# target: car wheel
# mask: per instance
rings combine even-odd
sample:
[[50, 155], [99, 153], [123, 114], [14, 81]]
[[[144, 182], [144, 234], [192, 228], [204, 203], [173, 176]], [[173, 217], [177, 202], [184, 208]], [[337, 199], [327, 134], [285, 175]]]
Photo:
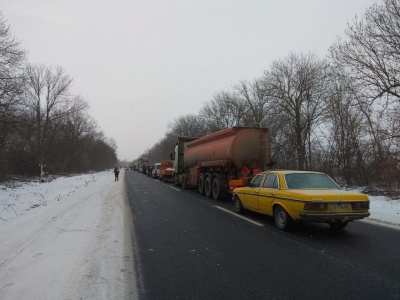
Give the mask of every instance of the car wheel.
[[329, 222], [330, 227], [333, 229], [341, 229], [345, 228], [348, 224], [348, 221], [344, 221], [338, 220], [340, 221]]
[[240, 214], [244, 212], [243, 207], [243, 206], [239, 197], [237, 196], [235, 196], [235, 203], [234, 201], [235, 212]]
[[211, 175], [207, 175], [205, 181], [205, 193], [206, 197], [209, 197], [209, 199], [212, 195], [212, 179]]
[[284, 231], [289, 229], [291, 225], [292, 221], [291, 218], [284, 208], [282, 206], [278, 205], [274, 210], [274, 214], [273, 215], [276, 227], [280, 230]]

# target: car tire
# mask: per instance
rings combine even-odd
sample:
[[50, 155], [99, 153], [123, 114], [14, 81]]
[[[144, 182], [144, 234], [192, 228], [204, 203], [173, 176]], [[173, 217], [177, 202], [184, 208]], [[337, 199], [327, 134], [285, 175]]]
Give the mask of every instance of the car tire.
[[330, 227], [333, 229], [343, 229], [348, 225], [348, 221], [344, 221], [338, 220], [339, 221], [329, 222]]
[[292, 220], [291, 218], [284, 208], [281, 206], [279, 205], [275, 207], [273, 215], [275, 223], [275, 226], [280, 230], [285, 231], [291, 228]]
[[234, 206], [235, 210], [236, 213], [241, 214], [244, 212], [243, 206], [241, 201], [239, 197], [237, 196], [235, 196]]

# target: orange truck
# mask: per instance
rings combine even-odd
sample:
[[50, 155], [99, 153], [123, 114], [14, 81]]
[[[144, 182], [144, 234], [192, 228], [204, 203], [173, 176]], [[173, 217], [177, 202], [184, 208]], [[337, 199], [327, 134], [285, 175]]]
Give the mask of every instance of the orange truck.
[[175, 152], [171, 153], [171, 157], [174, 161], [173, 180], [175, 185], [180, 185], [184, 188], [190, 186], [198, 188], [199, 193], [204, 194], [208, 197], [213, 197], [214, 199], [227, 198], [234, 188], [244, 186], [247, 180], [251, 179], [254, 175], [267, 169], [271, 164], [271, 150], [267, 128], [244, 127], [231, 127], [200, 138], [186, 137], [178, 137], [178, 142], [176, 143]]
[[160, 174], [159, 178], [160, 180], [165, 182], [168, 181], [172, 181], [173, 167], [173, 161], [171, 160], [162, 160], [161, 163], [160, 170]]

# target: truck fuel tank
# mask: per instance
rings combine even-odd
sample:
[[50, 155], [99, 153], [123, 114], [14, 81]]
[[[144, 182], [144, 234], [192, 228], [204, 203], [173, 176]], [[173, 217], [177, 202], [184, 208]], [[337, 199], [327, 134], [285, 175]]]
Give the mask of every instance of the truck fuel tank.
[[229, 161], [232, 167], [237, 167], [239, 170], [245, 167], [252, 169], [258, 168], [262, 169], [266, 169], [270, 158], [270, 147], [267, 128], [241, 127], [232, 127], [197, 139], [187, 143], [184, 152], [184, 162], [185, 166], [190, 168], [209, 161], [208, 165], [211, 166], [213, 162], [222, 161]]

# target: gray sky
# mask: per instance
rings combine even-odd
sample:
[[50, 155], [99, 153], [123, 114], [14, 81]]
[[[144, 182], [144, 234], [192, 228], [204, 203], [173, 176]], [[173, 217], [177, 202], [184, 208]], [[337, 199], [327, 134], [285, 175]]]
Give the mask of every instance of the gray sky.
[[175, 0], [0, 0], [0, 9], [11, 28], [11, 32], [22, 42], [22, 48], [28, 51], [28, 61], [32, 63], [42, 63], [48, 66], [61, 66], [73, 80], [72, 93], [83, 97], [91, 106], [89, 113], [96, 121], [107, 137], [115, 140], [118, 146], [117, 154], [120, 159], [133, 160], [163, 137], [167, 130], [167, 124], [180, 116], [198, 113], [203, 103], [211, 100], [214, 94], [223, 90], [232, 90], [232, 86], [243, 80], [251, 81], [261, 76], [270, 66], [273, 60], [283, 59], [291, 52], [314, 52], [322, 59], [337, 36], [344, 36], [343, 31], [356, 15], [361, 17], [367, 7], [382, 0]]

